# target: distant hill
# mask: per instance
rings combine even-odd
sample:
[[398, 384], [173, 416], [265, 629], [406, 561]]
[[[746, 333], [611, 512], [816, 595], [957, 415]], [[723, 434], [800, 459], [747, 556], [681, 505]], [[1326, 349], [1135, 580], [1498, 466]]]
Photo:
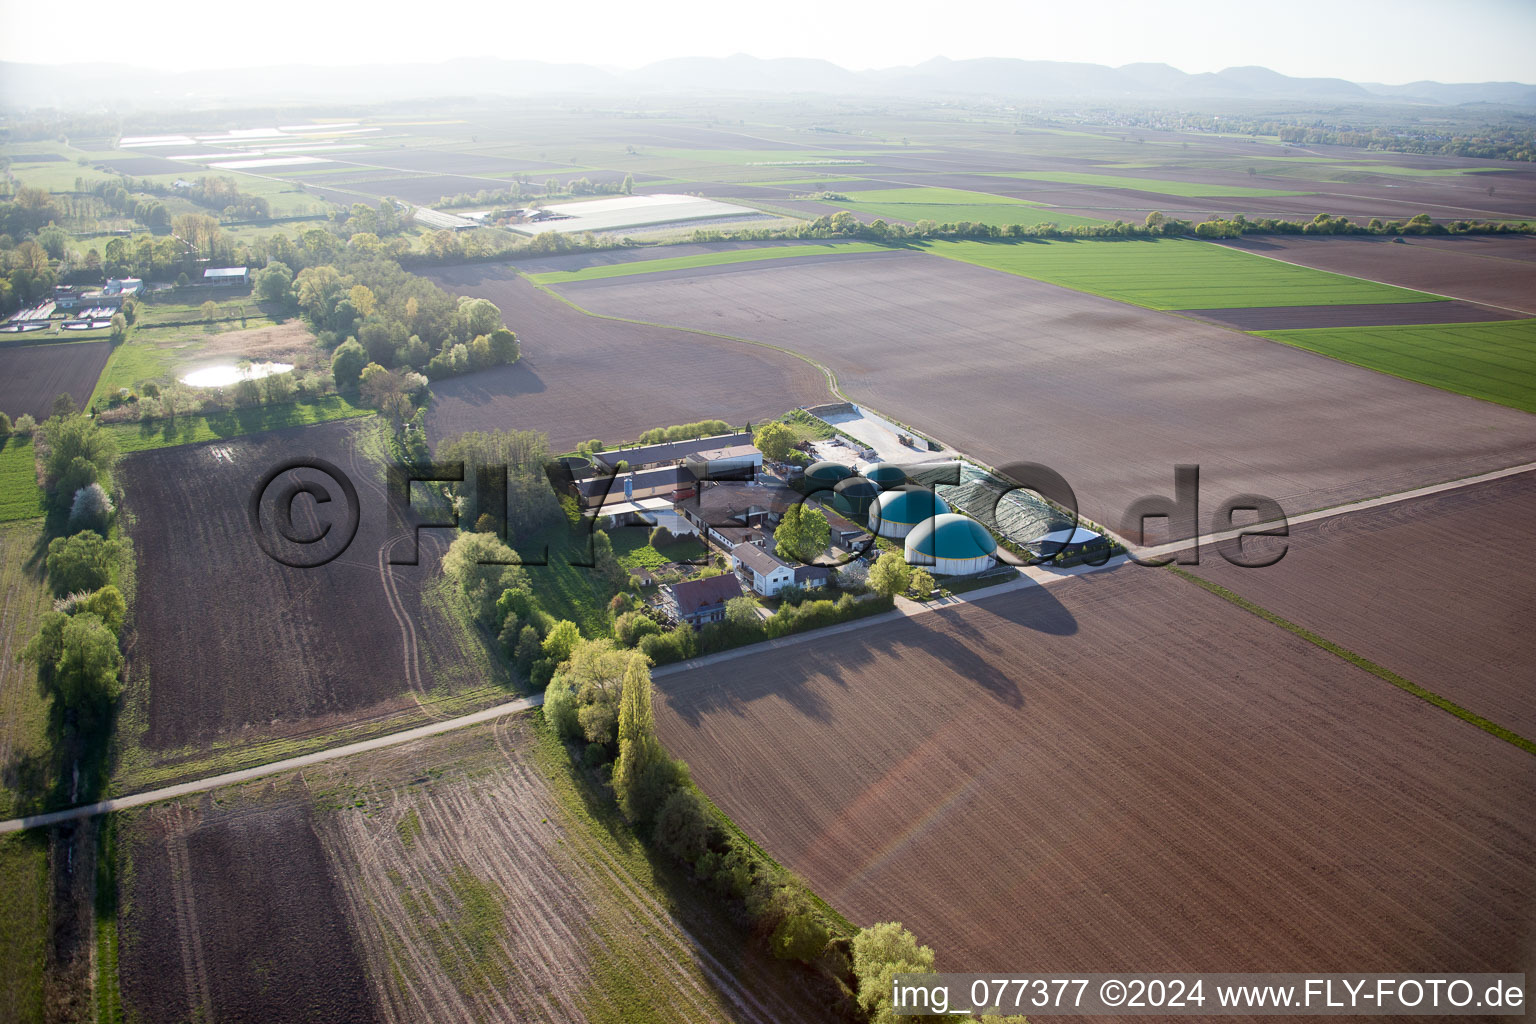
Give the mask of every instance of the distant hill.
[[962, 97], [1124, 100], [1202, 99], [1301, 102], [1377, 102], [1444, 106], [1476, 103], [1536, 109], [1536, 86], [1510, 82], [1451, 84], [1423, 81], [1402, 85], [1362, 84], [1335, 78], [1297, 78], [1260, 67], [1234, 67], [1216, 73], [1188, 74], [1163, 63], [1137, 63], [1114, 69], [1100, 64], [994, 58], [952, 61], [941, 57], [913, 66], [854, 72], [822, 59], [760, 59], [741, 54], [726, 58], [674, 58], [629, 71], [574, 64], [480, 58], [437, 63], [343, 67], [285, 66], [207, 71], [169, 72], [112, 64], [55, 66], [0, 62], [0, 95], [8, 107], [164, 106], [168, 103], [205, 105], [248, 102], [490, 95], [751, 94], [828, 94], [904, 97]]

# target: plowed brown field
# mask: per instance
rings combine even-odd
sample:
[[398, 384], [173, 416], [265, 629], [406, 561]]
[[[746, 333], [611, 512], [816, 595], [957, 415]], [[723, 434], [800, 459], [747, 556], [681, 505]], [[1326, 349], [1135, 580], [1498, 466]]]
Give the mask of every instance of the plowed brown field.
[[818, 266], [739, 264], [560, 285], [557, 290], [593, 311], [716, 330], [786, 346], [831, 366], [846, 394], [996, 467], [1019, 461], [1044, 462], [1068, 478], [1085, 513], [1117, 529], [1130, 502], [1147, 494], [1171, 494], [1174, 464], [1199, 463], [1206, 510], [1237, 492], [1266, 494], [1292, 514], [1536, 460], [1536, 418], [1235, 332], [1010, 275], [908, 252], [845, 255]]
[[1532, 240], [1513, 235], [1509, 238], [1487, 237], [1410, 239], [1401, 244], [1378, 238], [1316, 238], [1274, 236], [1239, 240], [1225, 244], [1300, 265], [1342, 273], [1536, 315], [1536, 264], [1529, 256]]
[[1536, 759], [1170, 573], [1129, 566], [844, 634], [835, 645], [810, 643], [658, 678], [657, 727], [670, 751], [688, 760], [700, 785], [750, 834], [858, 924], [899, 918], [939, 952], [943, 970], [1349, 970], [1518, 969], [1536, 938]]
[[[485, 685], [494, 679], [483, 657], [464, 649], [446, 611], [425, 602], [422, 590], [435, 579], [439, 535], [423, 531], [419, 566], [391, 566], [389, 559], [409, 557], [409, 532], [396, 534], [389, 520], [380, 467], [355, 451], [356, 436], [370, 424], [338, 422], [130, 455], [120, 465], [137, 561], [138, 591], [130, 656], [130, 721], [144, 730], [138, 741], [162, 751], [246, 735], [293, 735], [343, 724], [331, 717], [342, 714], [349, 725], [414, 704], [414, 695]], [[247, 518], [247, 500], [265, 472], [290, 459], [319, 456], [350, 475], [359, 493], [360, 523], [356, 537], [340, 557], [318, 568], [295, 568], [275, 562], [258, 545]]]
[[131, 870], [123, 871], [120, 974], [128, 1019], [428, 1023], [451, 1021], [707, 1024], [807, 1024], [824, 1018], [796, 969], [743, 945], [743, 934], [710, 901], [671, 896], [626, 831], [614, 837], [589, 817], [573, 816], [566, 770], [543, 761], [528, 718], [511, 718], [130, 815], [121, 824]]
[[1528, 738], [1536, 738], [1536, 632], [1528, 627], [1536, 615], [1536, 476], [1529, 473], [1309, 523], [1293, 529], [1286, 555], [1276, 565], [1259, 570], [1239, 570], [1211, 552], [1195, 572]]
[[13, 419], [23, 414], [29, 414], [40, 421], [47, 418], [54, 400], [60, 393], [68, 393], [81, 408], [88, 402], [111, 353], [110, 343], [103, 341], [50, 344], [0, 344], [0, 409]]
[[158, 806], [132, 821], [129, 847], [132, 867], [120, 922], [120, 983], [128, 1019], [249, 1021], [258, 1024], [285, 1021], [348, 1024], [379, 1020], [370, 1006], [357, 952], [340, 909], [339, 891], [318, 840], [302, 787], [290, 787], [280, 796], [255, 805], [221, 809], [210, 796], [196, 804]]
[[428, 425], [433, 439], [465, 431], [514, 428], [544, 430], [558, 451], [595, 437], [611, 444], [633, 439], [648, 428], [717, 417], [735, 425], [774, 417], [793, 407], [827, 401], [831, 396], [824, 377], [814, 366], [785, 353], [683, 331], [624, 323], [586, 315], [521, 280], [508, 268], [479, 265], [437, 272], [432, 276], [447, 289], [496, 301], [521, 338], [523, 357], [518, 363], [437, 383]]

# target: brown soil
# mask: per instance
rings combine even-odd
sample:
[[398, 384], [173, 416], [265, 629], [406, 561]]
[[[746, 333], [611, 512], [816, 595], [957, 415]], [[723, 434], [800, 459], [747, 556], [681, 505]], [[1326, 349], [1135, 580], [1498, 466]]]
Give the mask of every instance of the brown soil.
[[[645, 880], [588, 831], [590, 825], [570, 821], [532, 760], [530, 724], [523, 717], [361, 759], [346, 766], [344, 796], [325, 818], [321, 834], [335, 873], [344, 880], [344, 906], [360, 937], [375, 1002], [389, 1021], [491, 1020], [573, 1022], [623, 1019], [626, 998], [660, 1011], [657, 1018], [704, 1023], [729, 1019], [754, 1024], [816, 1019], [795, 990], [795, 973], [740, 948], [734, 928], [684, 919], [650, 894]], [[454, 944], [460, 900], [448, 882], [467, 871], [505, 906], [500, 931], [476, 959]], [[612, 985], [627, 973], [628, 997]]]
[[737, 425], [773, 417], [797, 406], [829, 400], [824, 376], [812, 366], [785, 353], [688, 332], [611, 321], [585, 315], [517, 278], [510, 269], [481, 265], [436, 272], [434, 279], [446, 289], [495, 301], [521, 337], [523, 356], [519, 363], [436, 383], [428, 428], [434, 439], [465, 431], [505, 428], [535, 429], [547, 432], [556, 451], [595, 437], [614, 445], [653, 427], [717, 417]]
[[850, 254], [813, 267], [762, 263], [745, 272], [724, 267], [561, 285], [558, 290], [594, 311], [716, 330], [791, 347], [831, 366], [846, 394], [995, 466], [1024, 461], [1044, 462], [1068, 478], [1085, 513], [1116, 528], [1134, 499], [1148, 494], [1171, 494], [1175, 463], [1199, 463], [1205, 510], [1237, 493], [1268, 494], [1291, 514], [1536, 460], [1536, 418], [1221, 328], [919, 253]]
[[1232, 241], [1225, 244], [1297, 264], [1393, 284], [1536, 315], [1536, 266], [1531, 259], [1532, 239], [1490, 237], [1428, 240], [1431, 245], [1414, 238], [1400, 244], [1385, 238], [1321, 238], [1268, 236]]
[[0, 409], [13, 419], [28, 413], [40, 422], [48, 417], [54, 399], [61, 393], [69, 393], [81, 409], [87, 404], [112, 350], [108, 341], [50, 344], [0, 344]]
[[383, 1019], [371, 1004], [354, 939], [343, 911], [339, 887], [317, 836], [303, 787], [289, 785], [281, 790], [268, 786], [261, 797], [220, 806], [211, 795], [198, 801], [158, 806], [128, 821], [124, 845], [131, 857], [119, 922], [121, 990], [125, 1009], [145, 1020], [368, 1022]]
[[1132, 566], [844, 634], [834, 645], [808, 643], [658, 679], [657, 722], [662, 740], [736, 822], [858, 924], [898, 918], [939, 952], [941, 970], [978, 971], [1030, 965], [1056, 970], [1235, 971], [1501, 969], [1526, 962], [1536, 920], [1536, 759], [1171, 574]]
[[[389, 559], [409, 556], [409, 532], [395, 533], [383, 492], [382, 471], [354, 450], [355, 423], [338, 422], [216, 442], [143, 452], [124, 458], [119, 470], [130, 510], [139, 581], [130, 654], [130, 700], [143, 708], [144, 745], [172, 749], [221, 737], [334, 727], [336, 713], [371, 712], [398, 695], [486, 684], [484, 660], [461, 649], [445, 612], [423, 604], [423, 588], [435, 580], [440, 531], [423, 531], [419, 566], [389, 566]], [[292, 458], [316, 456], [349, 473], [359, 492], [360, 524], [355, 538], [342, 556], [319, 568], [291, 568], [268, 557], [257, 544], [247, 519], [247, 500], [267, 470]], [[295, 518], [301, 530], [312, 534], [318, 523]], [[339, 526], [345, 498], [334, 493]]]
[[1536, 611], [1536, 474], [1521, 475], [1295, 527], [1280, 563], [1263, 569], [1237, 569], [1209, 550], [1197, 573], [1527, 737], [1536, 738], [1536, 693], [1530, 669], [1536, 662], [1536, 635], [1528, 626]]

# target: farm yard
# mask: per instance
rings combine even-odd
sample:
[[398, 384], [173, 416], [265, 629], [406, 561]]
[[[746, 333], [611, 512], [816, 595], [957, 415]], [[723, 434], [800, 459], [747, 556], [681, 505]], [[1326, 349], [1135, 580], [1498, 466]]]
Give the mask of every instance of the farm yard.
[[1529, 756], [1167, 572], [1129, 566], [845, 634], [833, 648], [809, 644], [731, 662], [729, 670], [693, 669], [657, 676], [657, 722], [662, 741], [690, 763], [701, 786], [753, 837], [860, 925], [897, 917], [937, 949], [939, 970], [973, 970], [984, 964], [1051, 964], [1056, 971], [1134, 964], [1141, 970], [1427, 970], [1452, 961], [1471, 969], [1522, 962], [1531, 940], [1536, 871], [1525, 852], [1536, 837], [1536, 767]]
[[55, 397], [68, 393], [79, 407], [85, 406], [109, 358], [111, 347], [107, 341], [48, 344], [0, 344], [0, 410], [13, 419], [25, 413], [40, 421], [48, 418]]
[[433, 439], [472, 430], [516, 428], [544, 430], [557, 451], [596, 437], [612, 444], [635, 438], [644, 430], [676, 421], [680, 409], [691, 419], [714, 418], [737, 424], [774, 417], [789, 407], [828, 400], [825, 377], [814, 366], [783, 352], [691, 332], [589, 316], [526, 283], [504, 268], [471, 266], [435, 274], [433, 279], [445, 288], [495, 301], [518, 328], [524, 355], [517, 363], [437, 384], [427, 426]]
[[[1144, 494], [1171, 494], [1175, 463], [1197, 463], [1209, 509], [1229, 494], [1260, 493], [1276, 499], [1289, 514], [1309, 511], [1536, 459], [1536, 422], [1523, 412], [1493, 406], [1242, 334], [918, 252], [844, 255], [806, 268], [787, 260], [558, 285], [557, 291], [594, 312], [715, 331], [785, 346], [829, 366], [846, 395], [994, 467], [1022, 461], [1045, 462], [1069, 479], [1083, 512], [1118, 529], [1123, 511]], [[1079, 243], [1137, 247], [1144, 243]]]

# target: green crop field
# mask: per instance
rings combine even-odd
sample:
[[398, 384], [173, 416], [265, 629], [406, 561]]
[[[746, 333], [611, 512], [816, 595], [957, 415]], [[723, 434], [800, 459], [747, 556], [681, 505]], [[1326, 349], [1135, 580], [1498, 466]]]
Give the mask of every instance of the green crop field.
[[1263, 337], [1418, 382], [1536, 414], [1536, 319], [1495, 323], [1335, 328], [1258, 332]]
[[534, 283], [550, 285], [710, 266], [800, 257], [812, 255], [843, 254], [880, 251], [885, 247], [870, 243], [855, 242], [796, 245], [713, 252], [686, 257], [664, 258], [590, 267], [572, 271], [555, 271], [529, 275], [528, 279]]
[[0, 522], [32, 518], [46, 514], [43, 490], [36, 484], [35, 457], [31, 439], [11, 436], [0, 447]]
[[1049, 222], [1062, 226], [1092, 225], [1100, 222], [1087, 218], [1062, 213], [1050, 207], [986, 193], [940, 188], [911, 188], [852, 193], [844, 205], [853, 210], [889, 220], [913, 222], [931, 220], [940, 223], [974, 222], [995, 226], [1017, 224], [1033, 226]]
[[1125, 177], [1076, 172], [1032, 171], [1028, 172], [993, 172], [988, 176], [1024, 179], [1056, 183], [1129, 189], [1180, 197], [1282, 197], [1308, 195], [1312, 193], [1240, 186], [1234, 186], [1134, 177]]
[[970, 241], [935, 241], [920, 246], [933, 254], [1159, 310], [1356, 304], [1437, 301], [1441, 297], [1288, 264], [1197, 240], [1164, 238], [1155, 240], [1079, 240], [1007, 242]]
[[344, 397], [332, 395], [318, 401], [272, 406], [260, 406], [211, 415], [182, 416], [143, 423], [114, 424], [107, 427], [115, 438], [120, 453], [127, 454], [140, 451], [230, 438], [253, 433], [370, 415], [372, 410], [354, 404]]

